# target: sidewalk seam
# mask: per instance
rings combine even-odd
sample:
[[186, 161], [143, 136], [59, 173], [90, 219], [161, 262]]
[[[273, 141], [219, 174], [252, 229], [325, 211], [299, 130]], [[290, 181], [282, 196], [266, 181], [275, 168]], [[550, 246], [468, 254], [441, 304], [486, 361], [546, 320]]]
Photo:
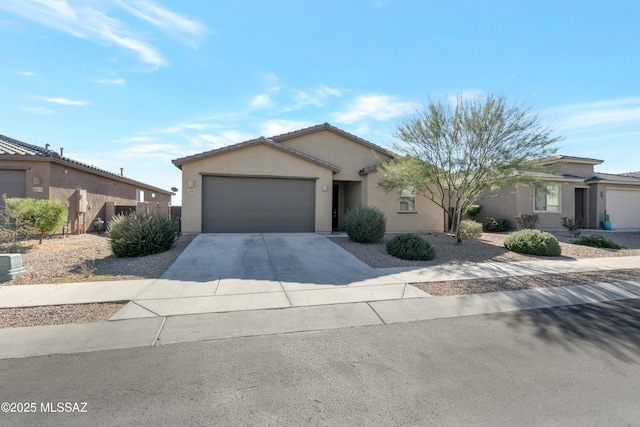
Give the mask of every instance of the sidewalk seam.
[[163, 320], [155, 337], [151, 344], [152, 347], [157, 345], [158, 340], [161, 333], [167, 320], [167, 316], [163, 317]]
[[371, 306], [371, 302], [365, 302], [374, 313], [380, 320], [382, 323], [383, 324], [387, 324], [377, 311], [375, 310], [373, 306]]
[[263, 233], [259, 233], [262, 240], [269, 259], [269, 262], [272, 268], [275, 278], [278, 282], [284, 294], [286, 299], [288, 302], [290, 307], [294, 307], [282, 283], [275, 267], [270, 253], [269, 248], [264, 237]]

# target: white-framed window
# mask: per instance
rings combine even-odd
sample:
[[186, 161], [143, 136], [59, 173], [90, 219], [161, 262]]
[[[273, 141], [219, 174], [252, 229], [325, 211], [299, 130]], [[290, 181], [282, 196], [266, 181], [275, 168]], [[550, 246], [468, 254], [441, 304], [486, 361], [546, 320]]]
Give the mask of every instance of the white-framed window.
[[534, 211], [539, 212], [561, 212], [560, 203], [560, 185], [547, 185], [544, 189], [535, 187], [534, 192]]
[[411, 189], [404, 189], [400, 192], [399, 205], [399, 212], [416, 212], [415, 201], [415, 190]]
[[136, 193], [136, 201], [139, 202], [144, 202], [145, 200], [144, 191], [142, 190], [138, 190], [137, 188]]

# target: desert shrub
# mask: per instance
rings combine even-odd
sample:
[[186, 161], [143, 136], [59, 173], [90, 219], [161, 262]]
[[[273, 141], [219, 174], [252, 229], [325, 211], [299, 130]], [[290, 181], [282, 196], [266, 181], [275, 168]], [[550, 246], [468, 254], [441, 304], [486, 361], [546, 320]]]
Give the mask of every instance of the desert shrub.
[[497, 219], [489, 217], [484, 220], [482, 224], [482, 228], [484, 232], [503, 232], [511, 230], [511, 223], [508, 219], [500, 218], [502, 219]]
[[518, 213], [515, 217], [520, 229], [535, 229], [539, 221], [539, 216], [536, 214], [526, 214]]
[[358, 207], [348, 211], [344, 216], [344, 222], [346, 231], [349, 237], [354, 241], [360, 243], [373, 243], [381, 240], [384, 236], [386, 229], [386, 219], [383, 213], [375, 207]]
[[9, 215], [15, 218], [16, 223], [27, 227], [39, 233], [39, 243], [42, 244], [45, 233], [52, 233], [61, 228], [65, 224], [67, 217], [68, 203], [57, 200], [24, 198], [7, 198], [5, 201], [5, 207]]
[[469, 205], [466, 211], [466, 215], [472, 220], [475, 221], [482, 209], [482, 206], [477, 204], [471, 204], [473, 205]]
[[504, 241], [504, 246], [510, 250], [519, 253], [552, 257], [561, 255], [561, 248], [557, 238], [549, 233], [536, 230], [526, 229], [509, 234]]
[[164, 216], [144, 214], [132, 214], [130, 215], [117, 215], [109, 222], [106, 233], [107, 236], [110, 240], [111, 249], [116, 257], [124, 257], [139, 256], [163, 252], [171, 248], [177, 237], [177, 228], [170, 218]]
[[482, 224], [478, 222], [471, 220], [463, 220], [460, 224], [460, 234], [461, 238], [466, 239], [475, 239], [479, 238], [482, 234], [483, 230]]
[[561, 226], [566, 229], [571, 234], [575, 237], [577, 237], [581, 234], [581, 230], [584, 226], [584, 220], [581, 218], [574, 219], [573, 217], [561, 217]]
[[574, 244], [593, 247], [597, 248], [620, 249], [624, 249], [623, 247], [614, 242], [607, 239], [603, 236], [596, 234], [589, 236], [583, 236], [578, 240], [572, 243]]
[[435, 250], [427, 240], [415, 234], [400, 234], [392, 238], [386, 245], [387, 253], [398, 258], [409, 260], [432, 260], [435, 256]]

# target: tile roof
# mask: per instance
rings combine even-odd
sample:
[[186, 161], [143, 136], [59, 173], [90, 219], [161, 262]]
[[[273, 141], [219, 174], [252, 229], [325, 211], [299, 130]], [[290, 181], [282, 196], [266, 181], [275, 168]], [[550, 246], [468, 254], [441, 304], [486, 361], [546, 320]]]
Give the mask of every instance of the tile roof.
[[8, 137], [4, 135], [0, 135], [0, 155], [29, 155], [50, 157], [57, 156], [57, 153], [51, 150], [30, 144]]
[[340, 172], [341, 168], [338, 166], [302, 152], [275, 142], [267, 138], [262, 137], [251, 140], [212, 150], [181, 158], [172, 160], [172, 163], [180, 169], [183, 164], [229, 152], [260, 144], [263, 144], [319, 165], [327, 168], [336, 173]]
[[588, 183], [601, 182], [640, 185], [640, 177], [627, 176], [616, 174], [603, 173], [599, 172], [595, 172], [593, 176], [584, 181]]
[[554, 155], [536, 161], [536, 163], [543, 165], [563, 162], [574, 163], [579, 163], [597, 165], [601, 164], [604, 162], [603, 160], [581, 157], [562, 155]]
[[79, 161], [63, 156], [52, 150], [23, 142], [0, 134], [0, 160], [6, 158], [24, 160], [29, 160], [33, 158], [48, 159], [55, 162], [77, 167], [99, 175], [105, 176], [114, 179], [150, 189], [166, 194], [174, 194], [172, 192], [131, 179], [119, 174], [113, 173]]

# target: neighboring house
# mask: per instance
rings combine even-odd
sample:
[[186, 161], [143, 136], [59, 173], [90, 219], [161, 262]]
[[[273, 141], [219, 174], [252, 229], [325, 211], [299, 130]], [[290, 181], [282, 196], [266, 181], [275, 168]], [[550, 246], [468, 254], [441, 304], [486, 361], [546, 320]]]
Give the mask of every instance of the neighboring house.
[[500, 189], [495, 197], [484, 198], [477, 202], [483, 206], [479, 220], [489, 217], [510, 219], [515, 227], [515, 217], [516, 213], [537, 214], [540, 219], [538, 229], [561, 229], [561, 217], [583, 218], [586, 228], [600, 228], [600, 223], [604, 218], [604, 210], [609, 214], [614, 228], [640, 228], [640, 178], [634, 177], [594, 172], [594, 166], [602, 164], [602, 160], [570, 156], [558, 155], [543, 160], [539, 163], [546, 168], [545, 172], [530, 172], [546, 184], [548, 191], [541, 191], [528, 186], [505, 187]]
[[443, 211], [424, 197], [417, 197], [409, 191], [385, 193], [378, 185], [376, 165], [394, 158], [394, 154], [383, 148], [328, 124], [319, 125], [269, 138], [260, 138], [174, 160], [173, 164], [182, 170], [183, 199], [182, 204], [182, 231], [186, 233], [213, 232], [308, 232], [327, 233], [344, 228], [343, 220], [345, 212], [358, 206], [374, 206], [382, 210], [387, 219], [387, 230], [391, 232], [442, 231], [444, 226]]
[[65, 157], [51, 150], [33, 145], [0, 135], [0, 195], [4, 194], [8, 197], [25, 197], [39, 199], [56, 199], [69, 203], [68, 219], [69, 231], [73, 233], [81, 233], [95, 229], [93, 223], [98, 217], [106, 221], [110, 220], [118, 209], [151, 212], [169, 212], [172, 192], [152, 186]]

